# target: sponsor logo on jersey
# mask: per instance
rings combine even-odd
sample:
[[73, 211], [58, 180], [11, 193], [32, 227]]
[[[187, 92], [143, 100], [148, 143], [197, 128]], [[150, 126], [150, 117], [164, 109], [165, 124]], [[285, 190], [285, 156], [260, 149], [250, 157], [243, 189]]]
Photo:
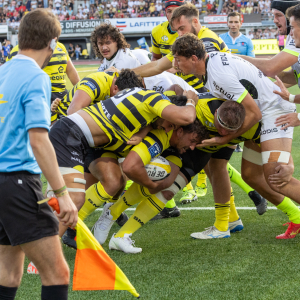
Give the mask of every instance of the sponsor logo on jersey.
[[229, 65], [228, 60], [226, 53], [225, 53], [221, 55], [220, 53], [220, 57], [223, 65], [225, 66]]
[[104, 113], [109, 120], [111, 117], [110, 113], [108, 111], [104, 105], [103, 101], [101, 101], [101, 105]]
[[93, 91], [97, 88], [96, 87], [92, 82], [88, 81], [87, 82], [83, 82], [82, 85], [86, 85], [87, 86]]
[[153, 158], [160, 154], [162, 150], [161, 150], [159, 145], [156, 141], [155, 144], [154, 144], [148, 148], [148, 150], [151, 156], [151, 158]]
[[0, 104], [3, 104], [8, 102], [9, 101], [1, 100], [3, 98], [3, 94], [0, 94]]
[[64, 71], [64, 69], [61, 65], [58, 69], [59, 73], [63, 73]]
[[79, 154], [75, 151], [71, 152], [71, 154], [75, 156], [79, 156]]
[[56, 49], [59, 51], [63, 51], [61, 48], [57, 47]]
[[56, 56], [59, 62], [63, 61], [62, 60], [62, 55], [58, 55]]
[[206, 41], [207, 42], [203, 42], [206, 52], [209, 52], [207, 53], [214, 51], [218, 51], [218, 50], [212, 42]]
[[153, 90], [159, 92], [159, 93], [163, 93], [164, 92], [164, 88], [161, 86], [153, 86]]
[[54, 80], [64, 80], [65, 79], [65, 75], [59, 75], [55, 76], [51, 76], [51, 78], [49, 79]]
[[214, 84], [215, 89], [221, 93], [229, 99], [232, 100], [234, 96], [234, 95], [227, 92], [221, 87], [218, 86], [214, 80], [213, 82], [213, 86]]
[[169, 38], [165, 35], [164, 34], [161, 38], [162, 41], [167, 42]]

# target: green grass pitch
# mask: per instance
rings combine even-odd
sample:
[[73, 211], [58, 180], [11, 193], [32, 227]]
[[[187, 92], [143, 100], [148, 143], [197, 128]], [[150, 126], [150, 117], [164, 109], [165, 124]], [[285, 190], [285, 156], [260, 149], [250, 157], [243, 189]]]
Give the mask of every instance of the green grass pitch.
[[[300, 290], [299, 279], [300, 264], [299, 259], [300, 240], [299, 236], [292, 240], [276, 240], [275, 236], [284, 232], [286, 228], [281, 225], [289, 220], [280, 210], [270, 210], [262, 216], [258, 215], [255, 210], [240, 210], [239, 214], [244, 224], [244, 231], [234, 234], [228, 239], [204, 240], [194, 240], [189, 237], [192, 232], [202, 231], [214, 223], [214, 210], [184, 210], [179, 218], [169, 219], [150, 222], [134, 234], [136, 245], [143, 248], [143, 253], [135, 255], [131, 255], [109, 250], [107, 241], [103, 246], [106, 251], [124, 272], [137, 290], [141, 295], [141, 299], [152, 300], [199, 300], [294, 300], [299, 299]], [[69, 300], [91, 300], [105, 299], [110, 300], [133, 299], [130, 293], [123, 291], [72, 291], [70, 286]], [[26, 269], [29, 261], [25, 260], [24, 275], [21, 286], [18, 291], [16, 299], [21, 300], [33, 300], [40, 299], [40, 292], [41, 286], [39, 276], [26, 274]], [[292, 152], [295, 165], [295, 177], [300, 179], [299, 169], [300, 157], [298, 153], [300, 132], [296, 127], [295, 132]], [[238, 186], [232, 184], [235, 197], [236, 207], [253, 206], [252, 202]], [[209, 184], [207, 194], [204, 198], [183, 207], [212, 207], [214, 203], [211, 188]], [[73, 275], [74, 260], [76, 252], [68, 247], [62, 246]], [[97, 70], [96, 66], [85, 65], [77, 68], [80, 72], [81, 78]], [[230, 163], [240, 171], [241, 153], [234, 153]], [[101, 212], [96, 211], [87, 220], [87, 225], [91, 228]], [[118, 226], [114, 224], [111, 234], [118, 230]], [[299, 93], [298, 88], [293, 88], [292, 93]], [[179, 200], [180, 194], [175, 199]]]

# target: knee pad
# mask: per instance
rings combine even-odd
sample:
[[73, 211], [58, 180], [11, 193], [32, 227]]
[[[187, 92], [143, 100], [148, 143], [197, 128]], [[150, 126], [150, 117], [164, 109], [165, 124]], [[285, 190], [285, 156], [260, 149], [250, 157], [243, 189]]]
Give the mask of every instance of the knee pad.
[[262, 166], [263, 164], [262, 157], [262, 153], [257, 152], [251, 149], [244, 146], [243, 151], [242, 158], [256, 165]]
[[[179, 190], [183, 189], [186, 185], [186, 181], [184, 177], [181, 176], [183, 175], [178, 174], [173, 184], [168, 188], [163, 191], [171, 191], [175, 196], [179, 191]], [[164, 196], [162, 192], [158, 192], [156, 195], [156, 197], [164, 203], [166, 204], [169, 200], [167, 200]]]
[[290, 157], [291, 154], [289, 152], [276, 150], [271, 150], [273, 151], [263, 151], [262, 154], [262, 163], [265, 164], [274, 162], [277, 163], [284, 163], [288, 164]]

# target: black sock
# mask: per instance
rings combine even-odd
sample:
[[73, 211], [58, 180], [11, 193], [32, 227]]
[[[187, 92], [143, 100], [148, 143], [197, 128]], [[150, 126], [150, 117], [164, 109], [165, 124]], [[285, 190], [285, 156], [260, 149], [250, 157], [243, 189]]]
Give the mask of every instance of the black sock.
[[7, 287], [0, 285], [0, 299], [3, 300], [11, 300], [15, 299], [16, 294], [18, 287]]
[[41, 297], [42, 300], [67, 300], [68, 298], [68, 285], [54, 285], [50, 286], [42, 286], [42, 290]]

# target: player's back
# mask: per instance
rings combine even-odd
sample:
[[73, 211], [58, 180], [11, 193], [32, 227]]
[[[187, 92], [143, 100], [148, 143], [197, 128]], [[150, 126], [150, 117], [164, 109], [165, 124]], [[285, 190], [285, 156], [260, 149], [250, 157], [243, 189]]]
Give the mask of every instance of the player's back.
[[[281, 90], [276, 85], [257, 68], [254, 65], [238, 56], [233, 55], [229, 53], [211, 52], [209, 54], [209, 58], [207, 66], [207, 78], [206, 87], [214, 94], [219, 97], [240, 102], [245, 96], [247, 90], [255, 101], [262, 112], [266, 109], [283, 101], [279, 96], [273, 93], [274, 89]], [[243, 93], [241, 100], [235, 99], [235, 95]], [[241, 88], [240, 83], [243, 87], [243, 91], [239, 91]]]
[[127, 148], [126, 142], [130, 139], [133, 134], [137, 132], [142, 128], [155, 121], [161, 114], [164, 108], [169, 105], [172, 105], [167, 97], [154, 91], [138, 88], [131, 88], [123, 91], [111, 98], [84, 109], [94, 120], [98, 125], [107, 135], [111, 140], [110, 144], [105, 146], [105, 149], [114, 151], [121, 152]]

